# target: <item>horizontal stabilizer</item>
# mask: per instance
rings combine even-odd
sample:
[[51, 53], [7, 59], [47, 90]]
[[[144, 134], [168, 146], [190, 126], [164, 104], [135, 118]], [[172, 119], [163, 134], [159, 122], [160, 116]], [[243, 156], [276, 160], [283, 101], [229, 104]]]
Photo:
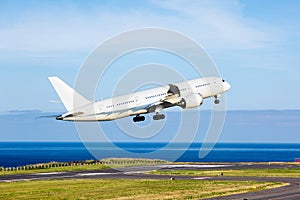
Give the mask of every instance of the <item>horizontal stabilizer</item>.
[[[57, 77], [48, 77], [52, 85], [56, 91], [60, 99], [68, 111], [74, 110], [75, 109], [74, 106], [77, 108], [87, 104], [92, 103], [76, 91], [60, 79]], [[73, 100], [75, 100], [76, 105], [74, 105]]]

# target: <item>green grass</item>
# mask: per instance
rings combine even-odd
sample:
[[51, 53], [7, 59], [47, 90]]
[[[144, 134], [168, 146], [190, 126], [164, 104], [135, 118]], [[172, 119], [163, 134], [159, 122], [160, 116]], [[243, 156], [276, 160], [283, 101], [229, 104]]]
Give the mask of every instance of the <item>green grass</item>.
[[278, 183], [243, 181], [207, 181], [199, 180], [137, 180], [111, 179], [107, 180], [95, 179], [82, 180], [78, 179], [72, 180], [60, 180], [38, 181], [0, 183], [0, 199], [141, 199], [145, 200], [150, 199], [195, 199], [212, 197], [217, 196], [267, 189], [286, 185], [282, 183]]
[[88, 170], [97, 170], [106, 169], [110, 167], [105, 165], [99, 164], [96, 165], [87, 165], [69, 166], [65, 166], [49, 168], [41, 169], [29, 169], [25, 170], [9, 171], [0, 171], [0, 176], [3, 175], [22, 174], [40, 173], [57, 172], [77, 171]]
[[137, 158], [106, 158], [108, 159], [103, 159], [101, 160], [102, 164], [98, 163], [94, 164], [90, 163], [89, 165], [88, 161], [87, 161], [83, 163], [74, 163], [74, 165], [69, 166], [59, 166], [55, 167], [45, 168], [45, 166], [57, 165], [62, 164], [67, 164], [65, 163], [54, 162], [52, 163], [43, 163], [32, 165], [28, 165], [27, 168], [30, 166], [33, 168], [27, 169], [22, 169], [20, 166], [18, 170], [1, 170], [1, 167], [0, 170], [0, 176], [2, 175], [23, 174], [40, 173], [55, 172], [60, 172], [65, 171], [63, 172], [72, 171], [97, 170], [98, 170], [110, 168], [121, 168], [123, 167], [134, 166], [151, 165], [166, 164], [170, 162], [162, 160], [155, 159], [155, 160], [151, 159]]
[[150, 172], [154, 174], [175, 175], [181, 175], [200, 176], [220, 176], [222, 172], [224, 176], [246, 176], [251, 177], [249, 176], [258, 177], [300, 177], [300, 168], [298, 169], [253, 169], [233, 170], [170, 170], [158, 171]]

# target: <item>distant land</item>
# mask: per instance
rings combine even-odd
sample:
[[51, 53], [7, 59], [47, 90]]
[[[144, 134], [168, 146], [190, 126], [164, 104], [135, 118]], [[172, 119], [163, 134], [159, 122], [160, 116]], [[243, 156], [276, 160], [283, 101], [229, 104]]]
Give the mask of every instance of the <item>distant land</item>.
[[[251, 143], [300, 143], [300, 110], [257, 110], [253, 111], [247, 110], [237, 110], [233, 111], [227, 111], [224, 127], [218, 142]], [[61, 113], [50, 113], [37, 110], [15, 110], [0, 114], [0, 142], [11, 141], [19, 141], [23, 142], [30, 141], [34, 141], [79, 142], [80, 140], [73, 122], [67, 122], [57, 121], [53, 118], [38, 118], [39, 116], [52, 115]], [[176, 133], [180, 112], [175, 112], [167, 112], [166, 127], [159, 137], [154, 137], [147, 140], [143, 140], [140, 142], [162, 142], [169, 141]], [[132, 138], [125, 134], [116, 126], [115, 122], [100, 122], [104, 129], [110, 131], [111, 139], [116, 142], [139, 142], [138, 139]], [[205, 110], [203, 111], [200, 110], [200, 116], [201, 120], [199, 124], [199, 129], [194, 142], [202, 142], [208, 126], [210, 118], [210, 111]], [[150, 120], [149, 116], [146, 120]]]

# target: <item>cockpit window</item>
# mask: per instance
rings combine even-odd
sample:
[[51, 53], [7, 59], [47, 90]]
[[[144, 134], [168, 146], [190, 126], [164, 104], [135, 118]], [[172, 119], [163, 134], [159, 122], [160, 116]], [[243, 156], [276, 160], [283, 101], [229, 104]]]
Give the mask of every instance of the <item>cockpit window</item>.
[[224, 78], [223, 80], [222, 78], [222, 82], [225, 82]]

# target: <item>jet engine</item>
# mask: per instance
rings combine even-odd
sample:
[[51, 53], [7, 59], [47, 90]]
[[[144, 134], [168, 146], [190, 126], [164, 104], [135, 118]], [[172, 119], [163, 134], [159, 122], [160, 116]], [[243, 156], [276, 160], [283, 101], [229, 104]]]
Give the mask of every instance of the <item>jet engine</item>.
[[181, 101], [179, 102], [179, 106], [183, 108], [184, 109], [197, 107], [201, 105], [203, 101], [202, 95], [197, 93], [195, 94], [190, 94], [182, 97]]

